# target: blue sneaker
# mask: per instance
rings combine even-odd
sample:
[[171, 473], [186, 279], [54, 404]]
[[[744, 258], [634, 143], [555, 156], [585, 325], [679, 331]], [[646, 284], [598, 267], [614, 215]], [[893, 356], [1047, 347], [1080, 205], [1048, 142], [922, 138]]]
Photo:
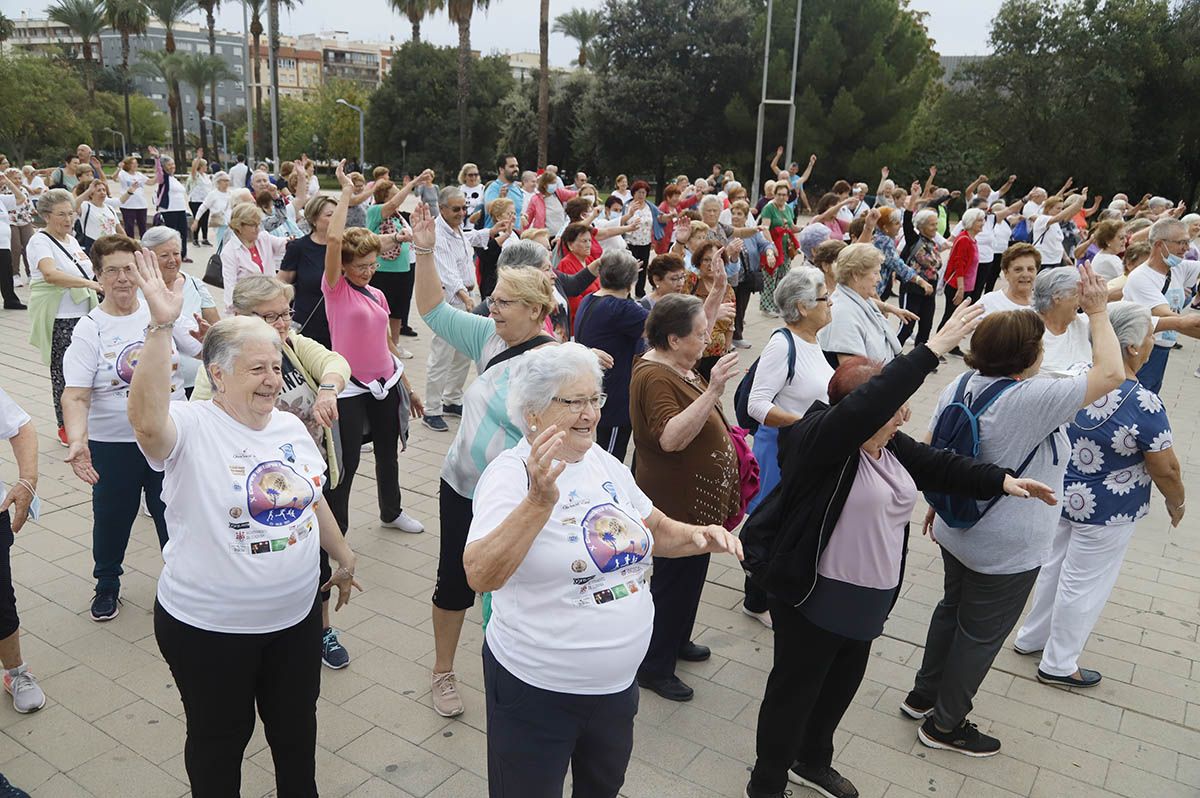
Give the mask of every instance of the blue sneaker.
[[[119, 615], [120, 598], [117, 590], [103, 590], [97, 589], [91, 604], [90, 613], [92, 620], [98, 622], [103, 622], [111, 620]], [[4, 793], [0, 793], [1, 798]]]
[[0, 798], [30, 798], [29, 794], [11, 784], [3, 774], [0, 774]]
[[442, 432], [448, 431], [449, 427], [441, 415], [425, 415], [422, 420], [425, 426], [433, 431]]
[[322, 654], [322, 661], [325, 666], [332, 669], [342, 669], [349, 665], [350, 659], [348, 652], [340, 643], [336, 631], [330, 626], [323, 631]]

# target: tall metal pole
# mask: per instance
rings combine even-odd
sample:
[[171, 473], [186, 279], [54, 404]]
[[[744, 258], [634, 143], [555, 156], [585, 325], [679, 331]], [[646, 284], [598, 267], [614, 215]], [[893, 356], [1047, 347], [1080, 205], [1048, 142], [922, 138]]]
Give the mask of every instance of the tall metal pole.
[[278, 170], [280, 166], [278, 140], [279, 101], [278, 94], [278, 77], [276, 57], [276, 52], [279, 41], [279, 26], [278, 2], [274, 0], [268, 0], [268, 14], [270, 27], [269, 54], [272, 147], [273, 170]]
[[765, 109], [767, 98], [768, 76], [771, 31], [774, 0], [768, 0], [765, 31], [762, 88], [758, 113], [756, 143], [754, 174], [753, 184], [751, 193], [752, 205], [756, 204], [758, 199], [761, 185], [761, 170], [763, 154], [763, 142], [765, 119]]
[[220, 159], [222, 168], [226, 168], [228, 155], [227, 140], [227, 126], [222, 122], [211, 117], [205, 116], [204, 120], [209, 122], [215, 126], [219, 126], [222, 130], [222, 150]]
[[797, 77], [797, 68], [801, 22], [802, 0], [797, 0], [796, 7], [795, 28], [792, 63], [791, 82], [789, 98], [792, 102], [789, 111], [789, 117], [786, 144], [786, 154], [785, 167], [793, 161], [793, 150], [795, 119], [795, 97]]
[[251, 82], [251, 71], [249, 50], [250, 24], [248, 5], [247, 0], [242, 0], [244, 21], [243, 38], [243, 66], [244, 70], [243, 83], [245, 94], [245, 103], [247, 127], [247, 156], [248, 166], [251, 170], [254, 168], [255, 154], [254, 140], [255, 134], [254, 128], [252, 91]]
[[365, 157], [364, 136], [364, 112], [362, 108], [353, 104], [342, 98], [338, 98], [335, 104], [341, 104], [356, 111], [359, 116], [359, 164], [360, 170], [364, 168]]

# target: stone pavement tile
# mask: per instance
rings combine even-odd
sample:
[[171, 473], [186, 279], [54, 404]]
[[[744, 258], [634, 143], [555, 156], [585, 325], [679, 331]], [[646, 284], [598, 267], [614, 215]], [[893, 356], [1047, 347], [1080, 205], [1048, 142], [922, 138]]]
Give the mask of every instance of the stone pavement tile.
[[1106, 728], [1115, 730], [1121, 725], [1122, 709], [1086, 696], [1079, 691], [1044, 685], [1033, 680], [1016, 679], [1008, 691], [1008, 697], [1017, 701], [1079, 719]]
[[[387, 616], [413, 627], [431, 621], [431, 605], [427, 596], [424, 601], [401, 594], [383, 585], [367, 584], [363, 593], [354, 595], [352, 606], [357, 604], [360, 610], [365, 608], [373, 612]], [[347, 624], [346, 629], [352, 629], [354, 624]]]
[[1189, 640], [1179, 637], [1164, 634], [1154, 630], [1145, 630], [1141, 645], [1149, 649], [1186, 658], [1195, 661], [1200, 659], [1200, 642]]
[[377, 645], [393, 653], [412, 659], [416, 659], [432, 651], [434, 642], [433, 635], [377, 614], [372, 618], [356, 626], [354, 632], [355, 636], [371, 640]]
[[138, 696], [102, 674], [85, 665], [81, 664], [40, 682], [47, 696], [48, 704], [57, 703], [89, 723], [137, 701]]
[[1189, 617], [1200, 618], [1200, 610], [1194, 610], [1165, 601], [1161, 605], [1154, 605], [1150, 611], [1139, 611], [1133, 612], [1122, 620], [1127, 623], [1141, 628], [1154, 630], [1164, 634], [1194, 641], [1198, 639], [1200, 624], [1185, 619]]
[[1127, 711], [1120, 726], [1120, 733], [1185, 754], [1193, 754], [1200, 750], [1200, 730], [1189, 729], [1182, 726], [1170, 723], [1135, 712]]
[[[251, 751], [247, 750], [248, 757], [243, 760], [241, 772], [241, 791], [243, 796], [266, 796], [274, 794], [275, 782], [273, 774], [265, 770], [249, 758]], [[184, 784], [188, 784], [188, 780], [182, 752], [161, 764], [161, 768], [165, 771]]]
[[964, 777], [958, 773], [933, 763], [884, 746], [861, 737], [854, 736], [837, 757], [839, 761], [892, 783], [898, 784], [914, 791], [951, 795], [957, 794], [964, 781]]
[[713, 676], [710, 681], [738, 691], [752, 697], [761, 697], [769, 673], [734, 660], [726, 660], [720, 669]]
[[917, 723], [897, 712], [882, 711], [854, 703], [848, 709], [839, 727], [840, 731], [867, 739], [898, 751], [909, 752], [916, 737]]
[[485, 733], [463, 723], [451, 723], [431, 735], [421, 743], [421, 747], [481, 777], [486, 779], [487, 765], [486, 749], [487, 739]]
[[[440, 785], [430, 794], [428, 798], [480, 798], [487, 794], [487, 785], [486, 778], [466, 770], [460, 770]], [[360, 794], [355, 793], [355, 798]]]
[[1143, 593], [1128, 589], [1119, 584], [1110, 592], [1109, 603], [1138, 610], [1149, 610], [1154, 600], [1154, 597]]
[[[1102, 617], [1093, 628], [1093, 633], [1109, 638], [1116, 639], [1132, 645], [1140, 645], [1144, 629], [1115, 619]], [[1124, 612], [1130, 612], [1127, 608]]]
[[895, 784], [889, 784], [883, 798], [928, 798], [928, 795], [915, 792]]
[[323, 747], [335, 752], [372, 728], [373, 724], [349, 711], [343, 706], [330, 700], [325, 694], [323, 683], [322, 694], [317, 703], [318, 743]]
[[91, 798], [92, 794], [76, 783], [63, 773], [58, 773], [41, 785], [28, 790], [34, 798]]
[[[727, 660], [721, 655], [714, 653], [708, 659], [701, 662], [689, 662], [678, 660], [676, 666], [677, 673], [684, 681], [709, 680], [720, 670]], [[708, 645], [710, 634], [722, 634], [696, 624], [693, 630], [692, 641], [702, 645]]]
[[444, 728], [450, 721], [440, 716], [424, 705], [408, 697], [403, 696], [377, 683], [343, 704], [345, 709], [374, 724], [413, 743], [419, 744], [432, 734]]
[[[915, 740], [911, 746], [910, 752], [914, 757], [925, 760], [989, 785], [1025, 796], [1032, 787], [1038, 771], [1037, 767], [1008, 754], [1003, 749], [996, 756], [985, 758], [974, 758], [948, 751], [932, 749]], [[963, 795], [974, 795], [963, 791]]]
[[923, 651], [914, 644], [888, 636], [882, 636], [872, 643], [871, 656], [888, 660], [903, 665], [919, 666]]
[[1132, 798], [1195, 798], [1196, 792], [1193, 787], [1145, 771], [1139, 770], [1119, 762], [1114, 762], [1110, 768], [1105, 787], [1111, 791]]
[[682, 704], [671, 717], [669, 723], [662, 725], [668, 730], [704, 747], [709, 747], [742, 762], [752, 762], [755, 758], [755, 745], [753, 733], [748, 735], [744, 727], [722, 719], [686, 704]]
[[[404, 791], [392, 784], [378, 777], [374, 777], [358, 787], [354, 794], [354, 798], [413, 798], [410, 793]], [[479, 797], [484, 795], [486, 791], [478, 793]]]
[[179, 718], [183, 718], [183, 708], [181, 700], [168, 666], [160, 659], [140, 671], [130, 673], [116, 679], [117, 684], [134, 693], [141, 698], [153, 704], [166, 713]]
[[337, 705], [341, 705], [376, 682], [362, 674], [357, 672], [358, 658], [354, 656], [349, 667], [336, 671], [326, 668], [322, 668], [320, 691], [321, 698]]
[[9, 760], [3, 764], [3, 773], [12, 783], [29, 792], [40, 794], [40, 789], [60, 773], [58, 768], [33, 752], [26, 751], [20, 755]]
[[117, 742], [62, 706], [48, 704], [46, 708], [36, 713], [25, 717], [6, 727], [5, 732], [24, 747], [45, 759], [60, 770], [67, 771], [117, 746]]
[[166, 798], [188, 794], [187, 784], [151, 764], [128, 748], [116, 747], [69, 771], [71, 779], [97, 796], [128, 796], [132, 798]]
[[1184, 722], [1186, 713], [1186, 701], [1182, 698], [1153, 691], [1118, 681], [1110, 680], [1106, 678], [1093, 688], [1089, 689], [1088, 695], [1098, 700], [1117, 706], [1176, 723]]
[[[135, 645], [114, 635], [105, 625], [95, 632], [68, 642], [61, 647], [63, 651], [110, 679], [116, 679], [129, 673], [141, 671], [149, 667], [157, 659]], [[123, 623], [124, 619], [120, 616], [109, 624]]]
[[1159, 774], [1169, 778], [1174, 776], [1178, 766], [1178, 754], [1162, 747], [1115, 732], [1110, 731], [1067, 717], [1061, 717], [1054, 731], [1053, 739], [1074, 747], [1085, 750], [1134, 767]]
[[[768, 673], [773, 664], [773, 652], [770, 646], [759, 644], [728, 632], [710, 628], [703, 636], [703, 643], [711, 648], [714, 654], [729, 659], [734, 660]], [[710, 585], [705, 588], [706, 595], [713, 586]]]
[[1020, 728], [1000, 723], [991, 723], [988, 733], [1001, 739], [1002, 750], [1006, 756], [1038, 768], [1040, 772], [1051, 770], [1073, 780], [1086, 782], [1096, 785], [1102, 785], [1108, 766], [1108, 759], [1089, 750], [1079, 749], [1044, 736], [1034, 735]]
[[639, 715], [634, 727], [634, 742], [633, 755], [647, 763], [672, 773], [680, 773], [705, 747], [680, 736], [665, 728], [644, 722]]
[[740, 761], [707, 748], [699, 753], [683, 770], [680, 775], [692, 783], [703, 786], [723, 796], [733, 796], [744, 790], [750, 774], [750, 766]]
[[905, 642], [917, 647], [923, 647], [927, 636], [929, 613], [922, 607], [923, 620], [914, 620], [893, 614], [888, 620], [884, 628], [884, 633], [886, 637]]
[[[48, 643], [22, 626], [20, 640], [23, 658], [40, 680], [44, 679], [78, 665], [78, 661], [66, 654], [60, 649]], [[25, 613], [18, 599], [18, 610], [23, 624]]]
[[[684, 680], [689, 682], [695, 689], [694, 699], [690, 702], [691, 706], [727, 720], [732, 720], [747, 706], [751, 699], [744, 693], [707, 680], [700, 681], [690, 680], [685, 675]], [[765, 687], [765, 677], [760, 684]]]
[[54, 646], [61, 646], [69, 641], [89, 634], [95, 630], [95, 624], [91, 620], [67, 610], [57, 604], [50, 602], [26, 611], [20, 610], [22, 629]]
[[1184, 725], [1196, 729], [1200, 729], [1200, 704], [1193, 704], [1189, 703], [1187, 707]]
[[[719, 793], [683, 779], [676, 775], [664, 773], [659, 769], [636, 758], [630, 760], [621, 794], [630, 798], [726, 798], [740, 793]], [[748, 774], [741, 786], [744, 790], [745, 783], [749, 781]]]
[[1184, 755], [1180, 755], [1176, 776], [1176, 780], [1200, 789], [1200, 759]]
[[423, 798], [457, 771], [457, 766], [381, 728], [375, 728], [341, 749], [338, 754], [373, 775], [403, 788], [418, 798]]
[[959, 794], [965, 798], [1017, 798], [1028, 794], [1024, 792], [1015, 793], [974, 778], [967, 778]]
[[1054, 712], [1005, 696], [1000, 696], [981, 690], [975, 700], [975, 715], [996, 722], [1021, 728], [1035, 735], [1048, 736], [1052, 733], [1058, 716]]
[[1093, 784], [1077, 780], [1048, 769], [1043, 768], [1039, 772], [1028, 798], [1118, 798], [1117, 794], [1104, 790], [1099, 789]]
[[97, 720], [95, 726], [154, 764], [161, 764], [182, 750], [185, 738], [185, 725], [180, 719], [163, 711], [148, 701], [139, 700]]
[[[368, 773], [340, 756], [333, 753], [323, 744], [324, 740], [319, 739], [316, 751], [316, 771], [318, 791], [321, 795], [341, 797], [354, 794], [358, 787], [371, 777]], [[274, 763], [270, 750], [265, 748], [253, 756], [251, 761], [257, 765], [273, 779], [275, 771]]]
[[52, 563], [65, 557], [85, 551], [91, 552], [86, 547], [74, 542], [57, 530], [44, 529], [26, 530], [27, 534], [20, 536], [21, 544], [21, 551], [30, 554], [47, 562]]

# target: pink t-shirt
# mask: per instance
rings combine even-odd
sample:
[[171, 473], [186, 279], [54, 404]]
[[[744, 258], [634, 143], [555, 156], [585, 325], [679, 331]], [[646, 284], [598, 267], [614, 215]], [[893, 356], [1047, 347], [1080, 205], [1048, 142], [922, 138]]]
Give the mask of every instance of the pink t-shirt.
[[326, 315], [328, 320], [333, 350], [345, 357], [350, 366], [352, 377], [363, 383], [391, 377], [395, 369], [395, 362], [388, 346], [388, 322], [390, 309], [383, 293], [369, 284], [359, 291], [342, 276], [332, 288], [324, 278], [320, 283], [326, 302]]

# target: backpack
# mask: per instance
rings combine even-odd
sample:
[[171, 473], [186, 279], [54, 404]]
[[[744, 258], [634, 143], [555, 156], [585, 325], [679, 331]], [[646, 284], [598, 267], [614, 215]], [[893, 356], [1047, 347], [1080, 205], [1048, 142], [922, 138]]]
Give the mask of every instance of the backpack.
[[[742, 427], [750, 434], [754, 434], [759, 426], [759, 422], [748, 413], [748, 401], [759, 362], [756, 358], [739, 383], [736, 389], [734, 399], [735, 414], [738, 426]], [[796, 352], [795, 340], [786, 328], [778, 328], [771, 334], [784, 333], [788, 346], [788, 367], [786, 384], [790, 384], [795, 376]]]
[[1032, 228], [1027, 219], [1022, 218], [1012, 230], [1011, 237], [1011, 242], [1032, 243], [1033, 236], [1032, 232]]
[[[976, 397], [966, 392], [968, 381], [977, 373], [969, 370], [960, 379], [951, 402], [941, 413], [933, 431], [930, 444], [934, 449], [947, 450], [967, 457], [977, 457], [980, 446], [980, 419], [986, 410], [1004, 393], [1018, 383], [1012, 378], [999, 379], [989, 385]], [[925, 495], [926, 500], [939, 517], [951, 528], [968, 528], [979, 522], [1001, 497], [993, 498], [981, 507], [978, 501], [968, 496], [927, 491]], [[1036, 445], [1014, 473], [1018, 477], [1028, 466], [1037, 450]]]

